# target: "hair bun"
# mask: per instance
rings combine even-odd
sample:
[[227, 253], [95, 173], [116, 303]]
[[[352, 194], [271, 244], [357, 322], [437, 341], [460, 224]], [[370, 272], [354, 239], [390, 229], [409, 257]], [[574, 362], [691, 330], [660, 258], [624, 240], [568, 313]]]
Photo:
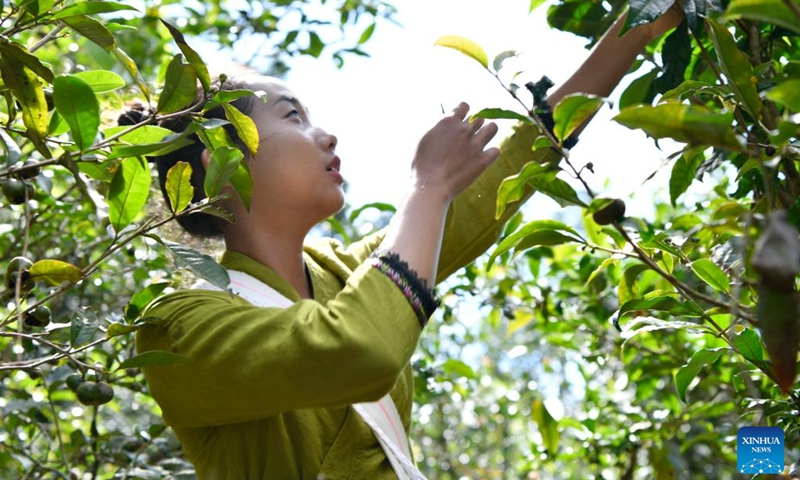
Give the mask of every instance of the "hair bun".
[[132, 103], [119, 115], [117, 122], [119, 126], [126, 126], [135, 125], [142, 122], [152, 115], [153, 111], [149, 106], [139, 101]]

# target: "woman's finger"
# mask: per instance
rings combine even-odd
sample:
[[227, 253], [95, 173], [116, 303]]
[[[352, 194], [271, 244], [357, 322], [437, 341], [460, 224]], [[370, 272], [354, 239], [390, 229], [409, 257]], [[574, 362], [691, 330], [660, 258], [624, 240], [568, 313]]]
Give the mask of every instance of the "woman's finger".
[[488, 161], [486, 162], [491, 163], [498, 159], [501, 154], [501, 150], [500, 149], [496, 147], [491, 147], [493, 148], [486, 149], [484, 152], [484, 158]]
[[483, 126], [475, 135], [476, 139], [485, 145], [491, 141], [498, 132], [498, 127], [495, 123], [491, 122]]
[[484, 124], [485, 123], [485, 119], [481, 118], [477, 118], [470, 122], [469, 123], [470, 129], [470, 133], [474, 135], [474, 134], [478, 132]]
[[453, 111], [453, 116], [460, 121], [464, 120], [469, 110], [469, 106], [466, 102], [461, 102]]

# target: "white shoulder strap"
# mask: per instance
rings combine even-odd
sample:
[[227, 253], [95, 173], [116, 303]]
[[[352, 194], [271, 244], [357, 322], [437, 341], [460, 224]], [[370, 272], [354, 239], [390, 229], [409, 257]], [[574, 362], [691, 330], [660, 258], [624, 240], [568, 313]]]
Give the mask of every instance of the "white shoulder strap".
[[[363, 419], [372, 430], [381, 445], [399, 480], [427, 480], [412, 462], [409, 446], [409, 442], [396, 407], [389, 393], [376, 402], [353, 404], [353, 408]], [[294, 303], [273, 288], [248, 274], [235, 270], [228, 270], [230, 281], [229, 290], [252, 304], [261, 307], [286, 308]], [[198, 289], [211, 290], [223, 290], [207, 281], [201, 281], [192, 288]]]

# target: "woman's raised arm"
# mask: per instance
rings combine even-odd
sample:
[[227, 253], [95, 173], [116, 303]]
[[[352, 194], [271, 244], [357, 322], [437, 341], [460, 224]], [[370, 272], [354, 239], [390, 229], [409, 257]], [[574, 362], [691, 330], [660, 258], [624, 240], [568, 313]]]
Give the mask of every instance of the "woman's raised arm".
[[[503, 179], [516, 174], [529, 162], [545, 163], [556, 160], [558, 156], [554, 150], [545, 148], [532, 151], [531, 146], [541, 133], [536, 126], [529, 124], [519, 124], [512, 135], [504, 140], [501, 146], [501, 156], [466, 190], [453, 201], [448, 213], [439, 265], [437, 281], [442, 280], [486, 251], [499, 238], [505, 224], [535, 191], [529, 188], [518, 202], [510, 204], [501, 217], [495, 218], [497, 191]], [[683, 18], [683, 12], [677, 4], [655, 22], [633, 28], [620, 37], [619, 33], [625, 21], [626, 15], [617, 20], [597, 44], [584, 62], [566, 82], [555, 90], [547, 99], [548, 105], [555, 106], [564, 96], [575, 93], [587, 93], [602, 96], [608, 96], [630, 68], [636, 57], [648, 43], [678, 25]], [[571, 136], [577, 136], [587, 122]]]
[[[619, 36], [627, 17], [627, 13], [621, 16], [603, 36], [586, 59], [573, 74], [548, 97], [547, 102], [552, 108], [566, 95], [577, 93], [592, 94], [605, 97], [610, 95], [630, 68], [638, 55], [648, 43], [680, 24], [685, 14], [676, 3], [670, 10], [653, 22], [630, 29], [624, 35]], [[572, 135], [576, 136], [587, 125], [585, 124]]]

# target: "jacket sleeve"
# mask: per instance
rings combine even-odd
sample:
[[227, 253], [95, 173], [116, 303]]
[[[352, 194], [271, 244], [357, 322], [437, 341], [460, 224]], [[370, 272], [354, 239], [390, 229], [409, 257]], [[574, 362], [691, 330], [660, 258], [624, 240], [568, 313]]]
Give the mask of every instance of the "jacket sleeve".
[[144, 368], [150, 391], [161, 407], [165, 421], [172, 426], [199, 427], [247, 421], [297, 409], [334, 407], [378, 399], [390, 391], [414, 351], [421, 332], [420, 324], [406, 297], [391, 279], [375, 268], [364, 263], [352, 274], [343, 290], [327, 304], [304, 299], [285, 309], [256, 307], [225, 292], [197, 290], [178, 292], [164, 297], [148, 309], [147, 316], [160, 319], [137, 332], [137, 351], [164, 350], [190, 357], [191, 363]]
[[483, 253], [499, 238], [506, 223], [535, 191], [527, 186], [523, 197], [518, 201], [509, 205], [504, 213], [499, 219], [495, 218], [497, 196], [498, 188], [504, 179], [520, 172], [523, 166], [530, 162], [544, 163], [558, 159], [558, 154], [550, 148], [543, 148], [532, 151], [533, 144], [540, 135], [540, 130], [533, 124], [518, 124], [511, 136], [505, 139], [501, 145], [501, 156], [467, 189], [456, 197], [448, 212], [438, 271], [437, 283], [443, 280], [460, 268], [468, 264]]

